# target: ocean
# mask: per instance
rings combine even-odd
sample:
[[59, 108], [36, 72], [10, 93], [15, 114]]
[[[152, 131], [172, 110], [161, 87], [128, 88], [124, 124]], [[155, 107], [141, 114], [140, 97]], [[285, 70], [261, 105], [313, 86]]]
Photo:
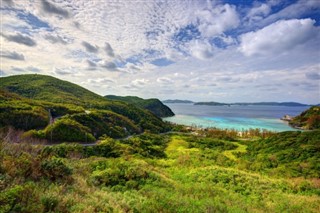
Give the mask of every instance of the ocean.
[[288, 123], [279, 119], [285, 115], [295, 116], [298, 115], [303, 111], [309, 108], [308, 106], [298, 107], [276, 106], [256, 106], [252, 105], [242, 106], [238, 105], [226, 106], [208, 106], [204, 105], [182, 104], [166, 104], [176, 115], [172, 117], [164, 118], [164, 120], [179, 124], [182, 124], [190, 126], [204, 127], [213, 127], [225, 129], [235, 129], [240, 131], [252, 128], [259, 128], [278, 132], [281, 131], [296, 130], [287, 124]]

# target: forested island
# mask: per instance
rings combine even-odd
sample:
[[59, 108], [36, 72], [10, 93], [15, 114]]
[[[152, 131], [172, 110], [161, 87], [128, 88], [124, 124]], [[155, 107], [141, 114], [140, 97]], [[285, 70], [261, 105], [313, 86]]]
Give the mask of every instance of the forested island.
[[226, 103], [216, 102], [212, 101], [206, 102], [195, 102], [187, 100], [182, 100], [177, 99], [173, 100], [164, 100], [163, 103], [173, 104], [176, 103], [185, 103], [197, 105], [219, 106], [234, 106], [232, 105], [238, 106], [236, 105], [245, 106], [287, 106], [291, 107], [302, 106], [311, 106], [311, 105], [299, 103], [297, 102], [244, 102]]

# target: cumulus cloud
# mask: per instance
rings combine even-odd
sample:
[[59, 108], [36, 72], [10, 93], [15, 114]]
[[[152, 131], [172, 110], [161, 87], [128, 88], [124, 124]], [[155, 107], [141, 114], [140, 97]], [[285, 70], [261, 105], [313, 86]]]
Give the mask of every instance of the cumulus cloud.
[[93, 53], [97, 53], [99, 48], [97, 48], [99, 47], [95, 45], [95, 46], [85, 41], [84, 40], [81, 44], [85, 47], [86, 51]]
[[271, 12], [271, 9], [269, 5], [267, 4], [260, 4], [259, 6], [251, 8], [247, 15], [247, 16], [251, 18], [257, 16], [263, 16], [263, 17], [267, 15]]
[[13, 66], [11, 66], [11, 70], [17, 72], [24, 72], [25, 70], [25, 69]]
[[96, 79], [88, 79], [88, 82], [91, 84], [106, 84], [115, 83], [116, 81], [112, 79], [108, 78], [98, 78]]
[[116, 71], [117, 69], [117, 67], [115, 63], [107, 61], [101, 61], [97, 63], [101, 66], [101, 67], [106, 69], [110, 71]]
[[68, 75], [75, 74], [75, 70], [71, 67], [67, 68], [59, 68], [55, 67], [54, 69], [54, 73], [60, 75]]
[[[247, 5], [232, 1], [225, 5], [222, 0], [204, 1], [195, 0], [181, 1], [162, 0], [134, 1], [120, 0], [116, 1], [58, 0], [14, 0], [14, 7], [4, 4], [1, 14], [3, 19], [2, 32], [13, 37], [0, 36], [3, 50], [24, 54], [25, 61], [2, 60], [1, 68], [8, 75], [35, 72], [57, 75], [64, 79], [86, 86], [103, 95], [107, 86], [110, 93], [128, 95], [155, 96], [159, 98], [184, 98], [208, 100], [218, 97], [229, 98], [231, 102], [245, 97], [252, 98], [271, 99], [277, 96], [279, 101], [283, 98], [314, 103], [319, 91], [317, 84], [319, 70], [309, 68], [318, 65], [319, 36], [316, 32], [320, 28], [316, 14], [319, 1], [296, 0], [284, 2], [280, 0], [256, 1]], [[274, 86], [260, 88], [265, 90], [260, 92], [253, 86], [265, 83], [265, 79], [269, 79]], [[164, 64], [163, 58], [173, 62], [164, 67], [151, 64], [159, 61]], [[270, 94], [269, 89], [277, 87], [278, 82], [284, 82], [279, 91]], [[292, 83], [310, 82], [295, 87]], [[9, 55], [18, 59], [18, 55], [6, 53], [4, 58]], [[17, 38], [16, 34], [26, 36], [25, 40]], [[291, 91], [293, 95], [289, 96], [282, 91]], [[316, 23], [309, 19], [300, 19], [309, 17], [315, 19]], [[277, 37], [276, 32], [285, 34]], [[111, 83], [115, 78], [118, 83]], [[246, 34], [252, 36], [245, 39]], [[309, 87], [309, 92], [303, 89]], [[273, 23], [279, 20], [280, 24]], [[29, 48], [32, 44], [35, 48]], [[242, 95], [239, 99], [239, 91]]]
[[309, 72], [305, 74], [307, 79], [314, 80], [320, 80], [320, 72]]
[[224, 4], [226, 5], [217, 5], [212, 9], [207, 9], [196, 12], [196, 16], [199, 20], [200, 24], [199, 26], [199, 30], [204, 37], [212, 37], [217, 36], [228, 30], [232, 29], [238, 26], [240, 22], [237, 12], [235, 7], [228, 4]]
[[24, 68], [19, 67], [11, 66], [11, 70], [17, 72], [28, 72], [28, 71], [33, 73], [37, 73], [41, 72], [41, 69], [38, 68], [33, 66], [24, 67]]
[[38, 73], [41, 72], [41, 69], [38, 68], [33, 66], [29, 66], [25, 69], [29, 71]]
[[70, 15], [68, 11], [64, 9], [60, 8], [62, 7], [57, 6], [50, 2], [46, 0], [42, 0], [42, 8], [45, 12], [53, 14], [56, 14], [61, 16], [65, 18], [69, 18]]
[[6, 35], [2, 33], [0, 34], [7, 39], [9, 41], [15, 42], [20, 44], [24, 44], [24, 45], [32, 47], [32, 46], [36, 46], [36, 42], [31, 38], [29, 36], [20, 34], [21, 33], [16, 33], [16, 35]]
[[159, 77], [161, 78], [157, 78], [157, 82], [159, 83], [166, 84], [171, 84], [175, 82], [170, 78], [166, 77]]
[[105, 44], [105, 48], [104, 48], [106, 52], [107, 55], [111, 57], [114, 57], [115, 56], [114, 51], [110, 44], [106, 42]]
[[21, 60], [21, 61], [25, 60], [25, 58], [23, 54], [20, 54], [14, 51], [10, 52], [12, 51], [0, 51], [0, 57], [6, 58], [14, 60]]
[[205, 60], [212, 58], [214, 54], [214, 50], [212, 46], [209, 42], [205, 41], [197, 40], [193, 40], [195, 41], [190, 42], [189, 50], [190, 50], [191, 55], [198, 59]]
[[97, 65], [94, 61], [88, 60], [86, 60], [89, 67], [89, 68], [93, 69], [91, 68], [96, 68], [97, 66]]
[[54, 44], [59, 43], [64, 44], [64, 45], [68, 43], [65, 39], [58, 35], [48, 34], [43, 37], [51, 43]]
[[236, 78], [229, 76], [220, 76], [222, 77], [218, 77], [216, 80], [220, 82], [231, 83], [235, 83], [241, 80], [239, 79], [241, 78]]
[[244, 19], [244, 20], [248, 21], [248, 24], [251, 25], [256, 25], [259, 21], [263, 20], [266, 16], [270, 14], [272, 10], [271, 7], [271, 5], [267, 3], [262, 3], [264, 4], [257, 4], [255, 7], [251, 8]]
[[249, 56], [256, 55], [280, 54], [296, 47], [297, 46], [302, 44], [314, 37], [318, 30], [314, 25], [315, 21], [311, 19], [295, 19], [291, 20], [282, 20], [274, 23], [262, 29], [255, 32], [251, 32], [241, 35], [240, 38], [241, 43], [239, 49], [244, 55]]
[[14, 4], [13, 0], [3, 0], [3, 1], [6, 5], [11, 6]]
[[260, 21], [262, 22], [258, 24], [261, 25], [267, 25], [281, 19], [292, 19], [300, 17], [311, 11], [315, 12], [319, 11], [320, 7], [320, 1], [314, 0], [298, 0], [298, 1], [294, 3], [271, 15]]
[[134, 80], [131, 82], [133, 86], [134, 84], [135, 86], [140, 87], [145, 85], [150, 81], [146, 79], [136, 79]]

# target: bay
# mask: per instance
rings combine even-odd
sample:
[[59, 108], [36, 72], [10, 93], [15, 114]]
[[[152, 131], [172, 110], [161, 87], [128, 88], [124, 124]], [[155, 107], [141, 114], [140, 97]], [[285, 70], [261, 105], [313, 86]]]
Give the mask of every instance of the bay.
[[172, 117], [164, 118], [164, 120], [175, 123], [191, 126], [204, 127], [213, 127], [225, 129], [246, 130], [252, 128], [266, 129], [273, 131], [285, 131], [296, 130], [288, 125], [286, 122], [279, 119], [285, 115], [295, 116], [299, 114], [310, 107], [306, 106], [298, 106], [294, 107], [282, 106], [246, 105], [218, 106], [197, 105], [189, 104], [166, 104], [176, 115]]

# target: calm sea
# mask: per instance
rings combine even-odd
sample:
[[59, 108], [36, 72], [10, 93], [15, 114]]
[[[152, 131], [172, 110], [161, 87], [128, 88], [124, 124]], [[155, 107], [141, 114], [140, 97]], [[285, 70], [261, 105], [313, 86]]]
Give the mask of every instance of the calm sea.
[[168, 118], [164, 118], [164, 120], [179, 124], [189, 125], [190, 126], [195, 125], [201, 127], [218, 127], [216, 128], [243, 130], [251, 128], [257, 128], [277, 131], [296, 130], [287, 125], [287, 123], [279, 119], [285, 115], [295, 116], [299, 114], [303, 111], [309, 108], [308, 106], [302, 107], [271, 106], [211, 106], [187, 104], [166, 104], [176, 115]]

